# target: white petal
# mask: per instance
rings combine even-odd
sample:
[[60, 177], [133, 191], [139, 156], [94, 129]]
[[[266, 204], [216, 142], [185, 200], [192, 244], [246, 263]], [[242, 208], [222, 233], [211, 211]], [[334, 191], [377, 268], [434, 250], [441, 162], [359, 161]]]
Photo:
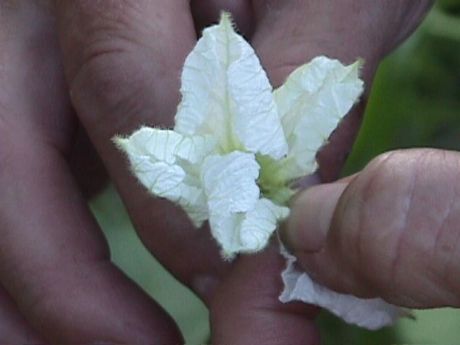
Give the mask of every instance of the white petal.
[[271, 202], [267, 200], [262, 202], [259, 200], [260, 194], [256, 181], [259, 175], [259, 167], [254, 154], [237, 151], [223, 156], [215, 155], [206, 158], [202, 170], [202, 181], [208, 201], [210, 229], [213, 235], [223, 249], [224, 256], [230, 257], [235, 254], [242, 251], [254, 251], [264, 247], [270, 235], [276, 226], [276, 219], [267, 226], [267, 221], [256, 224], [260, 212], [261, 221], [267, 219], [278, 211], [275, 207], [270, 208]]
[[176, 162], [176, 157], [175, 153], [179, 144], [183, 141], [183, 136], [170, 130], [163, 130], [147, 127], [142, 127], [127, 138], [116, 138], [116, 143], [127, 152], [129, 156], [134, 158], [141, 157], [149, 157], [155, 161], [160, 161], [169, 164]]
[[202, 37], [187, 58], [184, 67], [182, 75], [182, 100], [177, 113], [175, 130], [182, 134], [193, 135], [211, 134], [217, 136], [222, 154], [237, 150], [249, 151], [279, 158], [287, 153], [287, 145], [268, 78], [252, 48], [243, 38], [234, 31], [228, 15], [223, 15], [220, 24], [204, 29]]
[[284, 85], [277, 89], [274, 94], [285, 133], [289, 146], [289, 156], [284, 160], [286, 178], [291, 179], [304, 176], [313, 173], [316, 168], [315, 154], [326, 142], [343, 117], [348, 113], [363, 91], [363, 82], [359, 78], [360, 61], [346, 67], [338, 61], [323, 57], [318, 57], [294, 71], [288, 78]]
[[259, 198], [260, 191], [255, 181], [259, 175], [259, 166], [255, 159], [254, 154], [236, 151], [226, 155], [211, 155], [206, 158], [203, 164], [201, 178], [208, 201], [209, 210], [215, 214], [221, 214], [226, 215], [238, 212], [246, 212], [252, 209]]
[[246, 212], [234, 213], [226, 215], [213, 213], [210, 209], [210, 218], [209, 220], [212, 233], [222, 248], [222, 253], [225, 258], [232, 259], [237, 253], [255, 253], [265, 248], [269, 242], [271, 236], [276, 229], [279, 222], [287, 217], [290, 209], [276, 205], [267, 199], [259, 199], [255, 204], [253, 209]]
[[291, 255], [281, 246], [281, 253], [287, 260], [287, 267], [282, 273], [282, 278], [284, 285], [284, 289], [279, 298], [281, 302], [286, 303], [294, 301], [300, 301], [319, 306], [328, 310], [332, 313], [350, 324], [354, 324], [367, 329], [374, 330], [391, 325], [401, 317], [409, 315], [408, 311], [402, 308], [389, 304], [381, 299], [377, 298], [371, 299], [362, 299], [351, 295], [341, 294], [331, 290], [314, 282], [306, 273], [299, 270], [295, 264], [296, 258]]
[[132, 170], [144, 186], [153, 193], [158, 196], [167, 198], [173, 201], [177, 201], [181, 193], [181, 183], [185, 177], [186, 173], [181, 167], [176, 164], [176, 149], [183, 139], [182, 136], [172, 131], [166, 131], [144, 127], [133, 133], [129, 138], [117, 140], [117, 145], [126, 152], [131, 163]]
[[184, 136], [181, 142], [176, 146], [175, 156], [180, 159], [184, 160], [191, 164], [201, 165], [205, 158], [215, 150], [216, 142], [213, 136]]
[[213, 149], [213, 140], [207, 137], [185, 137], [170, 130], [163, 130], [147, 127], [143, 127], [127, 138], [116, 138], [115, 140], [119, 148], [126, 152], [131, 164], [132, 171], [144, 186], [154, 195], [168, 199], [182, 206], [196, 226], [200, 226], [208, 217], [208, 213], [206, 201], [199, 177], [199, 168], [204, 158]]
[[278, 223], [289, 215], [289, 209], [286, 207], [278, 206], [268, 199], [262, 198], [256, 204], [253, 210], [247, 212], [240, 228], [240, 239], [242, 247], [242, 251], [249, 252], [256, 252], [266, 247], [271, 236], [276, 229]]

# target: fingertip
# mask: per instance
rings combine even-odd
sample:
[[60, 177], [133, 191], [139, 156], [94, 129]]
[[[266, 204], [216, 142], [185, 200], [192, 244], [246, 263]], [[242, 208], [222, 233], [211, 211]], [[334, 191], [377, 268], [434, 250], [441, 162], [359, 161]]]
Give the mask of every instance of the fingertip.
[[331, 183], [311, 187], [299, 194], [293, 203], [290, 217], [281, 231], [281, 237], [286, 246], [292, 251], [317, 252], [323, 247], [329, 230], [336, 206], [347, 185], [344, 183]]

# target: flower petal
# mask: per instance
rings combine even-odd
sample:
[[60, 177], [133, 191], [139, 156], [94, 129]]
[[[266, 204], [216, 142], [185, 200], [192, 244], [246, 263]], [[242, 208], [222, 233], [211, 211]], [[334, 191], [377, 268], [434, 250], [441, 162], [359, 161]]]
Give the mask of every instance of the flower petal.
[[274, 95], [282, 121], [284, 130], [289, 146], [289, 153], [287, 158], [282, 162], [285, 176], [287, 180], [304, 176], [313, 173], [316, 168], [316, 162], [315, 157], [317, 152], [326, 142], [343, 117], [348, 113], [363, 91], [363, 81], [359, 79], [360, 61], [348, 66], [342, 65], [339, 61], [330, 59], [326, 57], [317, 57], [307, 64], [300, 67], [290, 75], [284, 85], [275, 91]]
[[252, 47], [239, 35], [234, 31], [228, 15], [224, 13], [219, 25], [215, 25], [204, 30], [202, 37], [187, 58], [184, 67], [182, 75], [182, 100], [177, 113], [175, 130], [182, 134], [193, 135], [211, 134], [218, 138], [221, 153], [228, 153], [234, 150], [248, 151], [268, 155], [276, 159], [280, 158], [287, 153], [287, 145], [272, 93], [272, 89], [267, 77]]
[[222, 248], [224, 256], [229, 258], [239, 252], [252, 252], [257, 251], [265, 247], [271, 234], [276, 227], [278, 213], [286, 209], [275, 206], [270, 200], [259, 200], [260, 194], [256, 181], [259, 175], [259, 166], [253, 153], [235, 152], [221, 156], [217, 155], [209, 156], [204, 162], [202, 172], [202, 181], [208, 201], [209, 217], [211, 232]]
[[259, 177], [259, 166], [255, 159], [255, 154], [236, 151], [226, 155], [211, 155], [206, 158], [203, 164], [201, 178], [208, 201], [208, 206], [211, 213], [226, 215], [239, 212], [246, 212], [252, 209], [259, 198], [260, 192], [255, 180]]
[[281, 253], [287, 260], [287, 267], [282, 273], [282, 278], [284, 285], [284, 289], [279, 298], [281, 302], [286, 303], [294, 301], [301, 301], [305, 303], [317, 305], [328, 310], [332, 313], [350, 324], [354, 324], [367, 329], [374, 330], [391, 325], [401, 317], [411, 315], [407, 310], [390, 304], [379, 298], [368, 299], [364, 299], [349, 295], [338, 293], [318, 284], [311, 279], [308, 274], [299, 270], [295, 264], [296, 258], [287, 252], [285, 248], [281, 246]]
[[210, 218], [209, 220], [212, 233], [221, 246], [223, 256], [228, 259], [232, 259], [237, 253], [255, 253], [265, 248], [269, 242], [271, 236], [276, 229], [279, 222], [287, 217], [289, 213], [289, 209], [285, 207], [279, 206], [267, 199], [262, 198], [257, 201], [253, 209], [243, 213], [233, 213], [225, 215], [214, 213], [210, 209]]
[[116, 138], [115, 140], [119, 148], [125, 152], [130, 160], [132, 171], [145, 187], [156, 196], [165, 198], [181, 205], [196, 226], [200, 226], [208, 217], [206, 200], [199, 176], [199, 167], [205, 156], [214, 148], [214, 141], [208, 137], [185, 137], [171, 130], [163, 130], [147, 127], [143, 127], [127, 138]]
[[255, 252], [264, 248], [268, 243], [271, 236], [276, 229], [278, 223], [288, 217], [289, 213], [289, 208], [276, 205], [268, 199], [262, 198], [256, 204], [253, 210], [247, 212], [244, 219], [241, 224], [240, 233], [240, 239], [244, 252]]

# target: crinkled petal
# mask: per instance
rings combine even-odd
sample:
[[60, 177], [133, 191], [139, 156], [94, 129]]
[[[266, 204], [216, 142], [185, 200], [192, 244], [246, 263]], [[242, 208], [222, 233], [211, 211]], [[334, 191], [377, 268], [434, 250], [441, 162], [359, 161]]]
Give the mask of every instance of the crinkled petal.
[[268, 199], [262, 198], [256, 204], [254, 208], [246, 213], [239, 232], [240, 241], [245, 252], [256, 252], [266, 247], [271, 236], [276, 229], [278, 223], [286, 218], [289, 214], [289, 209], [286, 207], [278, 206]]
[[219, 142], [221, 153], [228, 153], [234, 150], [248, 151], [271, 156], [277, 159], [287, 154], [287, 144], [272, 93], [272, 89], [267, 77], [252, 47], [239, 35], [234, 31], [228, 15], [224, 14], [219, 25], [215, 25], [204, 30], [203, 35], [187, 58], [182, 73], [182, 100], [177, 113], [175, 130], [186, 135], [199, 135], [210, 134], [216, 136]]
[[141, 182], [146, 188], [157, 196], [167, 198], [173, 201], [177, 202], [181, 194], [181, 184], [185, 177], [186, 173], [180, 166], [176, 164], [176, 157], [175, 153], [179, 145], [183, 139], [181, 135], [171, 131], [144, 127], [135, 132], [128, 138], [117, 138], [117, 145], [126, 152], [131, 164], [132, 170]]
[[208, 217], [208, 213], [206, 200], [199, 177], [200, 171], [199, 167], [207, 154], [213, 149], [214, 143], [211, 137], [186, 137], [173, 131], [146, 127], [143, 127], [127, 138], [116, 138], [116, 144], [128, 155], [133, 173], [148, 190], [155, 195], [172, 201], [182, 206], [196, 226], [200, 226]]
[[348, 323], [372, 330], [380, 329], [380, 328], [391, 325], [401, 317], [410, 315], [407, 310], [390, 304], [378, 298], [370, 299], [363, 299], [350, 295], [342, 294], [338, 293], [316, 283], [309, 277], [307, 273], [301, 271], [295, 266], [296, 258], [291, 255], [282, 247], [281, 250], [282, 255], [287, 258], [287, 267], [282, 273], [282, 278], [284, 285], [284, 289], [279, 298], [281, 302], [286, 303], [294, 301], [301, 301], [310, 304], [316, 305], [326, 309], [335, 315], [341, 318]]
[[279, 206], [267, 199], [262, 198], [257, 201], [253, 209], [242, 213], [233, 213], [226, 215], [210, 212], [210, 223], [211, 231], [213, 235], [222, 247], [222, 253], [225, 258], [232, 259], [237, 253], [255, 253], [265, 248], [269, 242], [271, 236], [276, 229], [279, 222], [287, 217], [289, 213], [289, 209], [285, 207]]
[[216, 141], [213, 136], [207, 135], [209, 136], [183, 136], [182, 141], [178, 143], [175, 151], [175, 155], [178, 159], [183, 160], [188, 163], [192, 165], [201, 165], [205, 158], [215, 150], [216, 145]]
[[287, 158], [282, 161], [285, 179], [292, 179], [311, 174], [316, 168], [315, 156], [318, 151], [326, 142], [343, 117], [348, 113], [363, 91], [363, 81], [359, 79], [360, 61], [348, 66], [342, 65], [339, 61], [330, 59], [326, 57], [317, 57], [307, 64], [300, 67], [290, 75], [284, 85], [277, 89], [274, 94], [278, 109], [289, 146], [289, 153]]
[[255, 159], [255, 154], [236, 151], [226, 155], [211, 155], [206, 158], [203, 164], [201, 178], [208, 201], [208, 206], [210, 213], [226, 215], [239, 212], [246, 212], [252, 209], [259, 198], [260, 192], [256, 182], [259, 175], [259, 166]]
[[[239, 252], [245, 252], [256, 251], [264, 247], [268, 238], [276, 226], [276, 216], [279, 211], [269, 200], [260, 201], [260, 192], [256, 182], [259, 175], [259, 167], [254, 154], [235, 151], [226, 155], [213, 155], [206, 158], [202, 170], [202, 181], [208, 201], [209, 219], [211, 231], [223, 250], [225, 256], [230, 257]], [[260, 224], [254, 224], [260, 219]]]

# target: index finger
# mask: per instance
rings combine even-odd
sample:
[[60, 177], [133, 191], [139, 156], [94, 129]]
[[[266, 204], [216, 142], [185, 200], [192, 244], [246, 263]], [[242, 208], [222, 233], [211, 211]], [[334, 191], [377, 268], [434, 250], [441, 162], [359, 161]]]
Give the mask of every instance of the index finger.
[[[188, 0], [165, 1], [157, 0], [124, 0], [120, 1], [58, 0], [56, 4], [67, 78], [71, 89], [73, 103], [81, 120], [98, 152], [101, 156], [126, 205], [137, 231], [146, 245], [164, 265], [185, 283], [192, 284], [196, 273], [213, 271], [218, 275], [222, 273], [221, 265], [212, 263], [221, 260], [210, 260], [209, 255], [220, 256], [208, 232], [189, 232], [190, 222], [183, 212], [162, 200], [152, 198], [131, 174], [124, 156], [116, 149], [111, 140], [115, 135], [128, 134], [142, 125], [171, 125], [179, 97], [180, 72], [186, 56], [196, 42], [196, 36]], [[205, 276], [203, 281], [210, 281]]]

